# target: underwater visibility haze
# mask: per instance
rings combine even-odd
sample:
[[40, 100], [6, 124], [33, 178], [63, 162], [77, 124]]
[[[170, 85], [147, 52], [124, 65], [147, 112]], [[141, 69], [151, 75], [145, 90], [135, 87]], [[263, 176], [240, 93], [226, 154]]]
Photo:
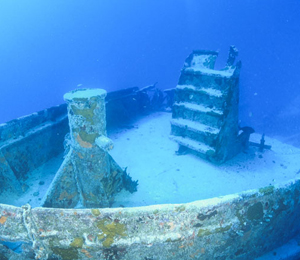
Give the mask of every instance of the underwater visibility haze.
[[300, 255], [300, 159], [300, 44], [300, 1], [218, 0], [11, 0], [0, 0], [0, 241], [0, 259], [174, 259], [255, 259], [259, 260], [294, 259]]
[[135, 0], [87, 1], [39, 1], [35, 0], [23, 1], [4, 1], [0, 1], [0, 86], [1, 90], [0, 103], [1, 108], [0, 119], [2, 123], [49, 107], [63, 103], [63, 94], [78, 87], [104, 88], [108, 91], [136, 86], [142, 87], [157, 82], [160, 89], [174, 88], [177, 84], [184, 59], [195, 49], [215, 50], [220, 52], [216, 66], [220, 68], [224, 67], [230, 45], [235, 45], [239, 51], [238, 59], [242, 61], [242, 69], [240, 79], [240, 119], [242, 125], [250, 125], [258, 132], [288, 137], [299, 133], [300, 115], [300, 76], [298, 69], [300, 58], [299, 46], [300, 30], [299, 1], [231, 1], [185, 0], [141, 1]]

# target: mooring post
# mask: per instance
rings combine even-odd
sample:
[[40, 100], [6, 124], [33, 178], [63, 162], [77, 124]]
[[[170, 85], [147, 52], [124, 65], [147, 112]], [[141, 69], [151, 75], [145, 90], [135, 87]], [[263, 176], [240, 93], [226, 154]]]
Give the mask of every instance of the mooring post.
[[71, 138], [74, 148], [81, 149], [83, 148], [88, 150], [96, 146], [95, 142], [98, 137], [102, 136], [106, 136], [106, 116], [105, 103], [106, 91], [102, 89], [78, 89], [65, 94], [64, 99], [68, 106], [68, 114]]
[[[78, 188], [82, 197], [84, 206], [89, 207], [96, 206], [109, 207], [110, 201], [106, 186], [110, 180], [110, 160], [107, 151], [113, 147], [112, 143], [106, 136], [106, 116], [105, 103], [106, 91], [101, 89], [79, 89], [65, 94], [64, 97], [68, 107], [68, 113], [71, 141], [71, 145], [73, 149], [72, 162], [76, 175], [75, 177], [78, 184]], [[100, 143], [100, 148], [96, 143]]]
[[113, 143], [106, 135], [106, 116], [105, 103], [106, 91], [101, 89], [78, 89], [63, 95], [67, 105], [70, 130], [70, 148], [48, 191], [43, 200], [43, 206], [48, 207], [52, 207], [71, 208], [76, 206], [91, 207], [110, 207], [114, 200], [114, 195], [124, 188], [132, 192], [136, 191], [137, 182], [132, 181], [125, 171], [124, 172], [108, 153], [109, 150], [113, 148]]

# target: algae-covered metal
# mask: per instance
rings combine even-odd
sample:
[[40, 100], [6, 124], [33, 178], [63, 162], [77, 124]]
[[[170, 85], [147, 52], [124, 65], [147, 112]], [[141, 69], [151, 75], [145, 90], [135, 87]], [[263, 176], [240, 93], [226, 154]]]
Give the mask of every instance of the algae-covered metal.
[[107, 152], [113, 148], [113, 143], [106, 135], [106, 114], [105, 103], [106, 91], [101, 89], [79, 89], [68, 93], [64, 97], [68, 106], [68, 114], [70, 130], [69, 150], [48, 191], [44, 198], [43, 206], [47, 207], [66, 208], [72, 208], [79, 204], [85, 207], [110, 207], [114, 199], [115, 194], [125, 187], [123, 180], [126, 173], [117, 164]]
[[68, 122], [65, 104], [53, 107], [8, 122], [0, 125], [0, 178], [1, 182], [0, 189], [0, 194], [5, 191], [10, 191], [16, 194], [21, 194], [28, 188], [25, 181], [29, 172], [42, 165], [49, 160], [62, 152], [64, 139], [65, 135], [68, 131]]
[[[283, 185], [269, 186], [259, 189], [241, 193], [183, 204], [157, 205], [132, 208], [101, 208], [97, 206], [86, 209], [32, 208], [28, 205], [20, 207], [0, 204], [0, 259], [22, 260], [35, 259], [67, 259], [131, 260], [200, 259], [206, 260], [215, 259], [253, 259], [285, 243], [300, 231], [300, 207], [299, 203], [300, 187], [300, 179], [295, 179]], [[63, 151], [62, 143], [68, 130], [68, 124], [66, 114], [66, 106], [62, 105], [7, 124], [0, 127], [0, 176], [9, 190], [23, 191], [27, 172], [45, 161]], [[93, 117], [98, 105], [94, 105], [93, 94], [86, 99], [75, 100], [73, 95], [69, 105], [75, 105], [69, 110], [71, 119], [71, 146], [65, 162], [72, 156], [78, 156], [75, 160], [99, 151], [97, 147], [104, 150], [110, 147], [110, 142], [106, 139], [103, 125], [94, 133], [91, 128], [98, 118]], [[145, 104], [141, 100], [137, 91], [130, 89], [130, 96], [126, 90], [126, 102], [118, 98], [118, 107], [126, 108], [120, 105], [132, 101], [130, 108], [134, 111]], [[22, 252], [17, 253], [5, 246], [9, 242], [22, 244]], [[61, 167], [61, 174], [71, 173], [75, 164], [64, 163]], [[67, 205], [71, 201], [66, 199], [69, 195], [59, 188], [58, 199]], [[76, 186], [69, 185], [65, 191], [71, 194], [78, 191]], [[110, 157], [110, 168], [119, 167]], [[16, 186], [11, 185], [16, 181]]]
[[218, 52], [212, 51], [198, 50], [189, 55], [184, 64], [175, 93], [173, 109], [173, 118], [171, 122], [173, 139], [179, 144], [180, 149], [185, 148], [210, 161], [221, 163], [231, 158], [241, 151], [246, 140], [243, 135], [239, 136], [238, 117], [239, 85], [239, 77], [241, 65], [240, 61], [234, 64], [235, 59], [238, 54], [237, 50], [234, 46], [230, 46], [229, 57], [226, 66], [223, 70], [215, 70], [214, 67]]
[[[67, 104], [62, 104], [16, 119], [0, 125], [0, 178], [1, 182], [0, 189], [0, 195], [4, 192], [11, 192], [14, 194], [21, 194], [28, 190], [28, 186], [26, 180], [31, 172], [53, 158], [64, 152], [65, 135], [69, 133], [69, 127], [67, 111]], [[111, 126], [117, 126], [121, 124], [127, 124], [136, 117], [140, 115], [141, 107], [145, 108], [149, 107], [148, 100], [145, 96], [145, 92], [136, 87], [120, 90], [118, 91], [109, 92], [105, 99], [107, 125]], [[130, 187], [133, 191], [135, 185]], [[110, 163], [114, 164], [112, 159]], [[101, 145], [101, 139], [99, 144]]]
[[[300, 188], [300, 180], [295, 180], [281, 186], [270, 186], [260, 189], [222, 197], [176, 205], [157, 205], [144, 207], [130, 208], [61, 209], [39, 208], [30, 209], [28, 205], [21, 208], [0, 204], [0, 239], [8, 241], [22, 241], [33, 244], [32, 249], [37, 259], [113, 259], [117, 260], [148, 259], [162, 260], [173, 259], [253, 259], [271, 250], [292, 238], [300, 231], [300, 224], [298, 220], [300, 216], [300, 206], [299, 202]], [[32, 251], [26, 249], [28, 260]], [[3, 249], [1, 254], [6, 254]]]

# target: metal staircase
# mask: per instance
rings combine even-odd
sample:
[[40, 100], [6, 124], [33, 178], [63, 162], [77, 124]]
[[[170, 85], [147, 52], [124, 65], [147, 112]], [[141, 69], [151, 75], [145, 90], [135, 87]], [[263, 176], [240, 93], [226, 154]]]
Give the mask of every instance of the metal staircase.
[[178, 143], [180, 148], [193, 152], [202, 157], [210, 160], [214, 162], [223, 162], [237, 154], [240, 150], [240, 144], [238, 138], [238, 103], [239, 91], [238, 86], [241, 61], [234, 65], [234, 60], [238, 53], [235, 47], [231, 45], [226, 67], [222, 70], [213, 70], [218, 53], [214, 51], [194, 51], [186, 60], [180, 76], [179, 82], [175, 90], [174, 102], [172, 111], [171, 130], [171, 138]]

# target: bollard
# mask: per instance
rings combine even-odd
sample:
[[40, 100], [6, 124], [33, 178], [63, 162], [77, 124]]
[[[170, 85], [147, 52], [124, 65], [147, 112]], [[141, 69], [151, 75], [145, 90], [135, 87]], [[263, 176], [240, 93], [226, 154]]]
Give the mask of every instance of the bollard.
[[100, 135], [106, 136], [106, 118], [105, 103], [106, 91], [101, 89], [77, 89], [79, 90], [72, 91], [64, 95], [64, 99], [68, 106], [68, 114], [70, 130], [71, 139], [75, 147], [79, 149], [83, 148], [87, 149], [86, 151], [91, 148], [95, 147], [95, 141]]
[[[101, 89], [79, 89], [65, 94], [64, 97], [68, 107], [68, 114], [70, 130], [69, 150], [48, 191], [43, 200], [43, 206], [48, 207], [70, 208], [75, 207], [109, 207], [113, 203], [115, 194], [128, 185], [128, 177], [126, 171], [124, 172], [108, 153], [113, 147], [113, 143], [106, 135], [106, 120], [105, 103], [106, 91]], [[130, 178], [129, 185], [137, 186], [137, 182], [132, 182]]]

